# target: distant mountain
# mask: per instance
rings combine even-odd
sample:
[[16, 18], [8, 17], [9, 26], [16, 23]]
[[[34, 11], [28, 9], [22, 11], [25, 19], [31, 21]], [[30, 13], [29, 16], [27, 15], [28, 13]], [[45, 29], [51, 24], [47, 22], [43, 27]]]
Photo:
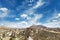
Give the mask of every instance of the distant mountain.
[[0, 40], [2, 39], [3, 40], [30, 40], [28, 39], [35, 40], [60, 40], [60, 28], [48, 28], [42, 25], [33, 25], [28, 28], [10, 28], [2, 26], [0, 28]]
[[38, 29], [44, 28], [48, 28], [42, 25], [33, 25], [29, 28], [40, 28]]

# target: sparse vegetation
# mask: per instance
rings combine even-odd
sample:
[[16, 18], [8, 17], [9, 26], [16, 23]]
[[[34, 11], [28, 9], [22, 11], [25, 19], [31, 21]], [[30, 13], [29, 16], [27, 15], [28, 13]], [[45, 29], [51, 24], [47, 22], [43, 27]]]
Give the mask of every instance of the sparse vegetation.
[[0, 39], [1, 40], [2, 40], [1, 36]]
[[[30, 27], [31, 28], [19, 29], [19, 30], [15, 30], [14, 28], [13, 29], [7, 29], [5, 28], [5, 29], [3, 28], [0, 29], [0, 33], [2, 33], [2, 35], [0, 35], [0, 37], [2, 37], [2, 38], [0, 38], [0, 40], [3, 40], [3, 38], [6, 38], [7, 37], [8, 38], [9, 37], [9, 40], [17, 40], [18, 39], [18, 40], [27, 40], [27, 38], [29, 38], [29, 36], [34, 39], [33, 40], [60, 40], [60, 31], [59, 31], [60, 29], [56, 29], [56, 28], [55, 29], [53, 28], [53, 29], [49, 29], [49, 28], [48, 29], [46, 27], [42, 27], [41, 28], [39, 27], [37, 28], [37, 27]], [[8, 32], [9, 32], [9, 34], [7, 35]], [[10, 31], [8, 31], [8, 30], [10, 30]], [[14, 38], [17, 38], [17, 39]], [[5, 31], [5, 30], [7, 30]], [[10, 32], [12, 32], [10, 33]], [[6, 40], [8, 40], [6, 39]], [[4, 29], [4, 30], [3, 29]], [[7, 31], [7, 32], [6, 32]], [[10, 36], [9, 36], [10, 35]]]
[[5, 33], [3, 33], [2, 35], [3, 39], [5, 37]]
[[8, 40], [14, 40], [14, 38], [12, 37]]

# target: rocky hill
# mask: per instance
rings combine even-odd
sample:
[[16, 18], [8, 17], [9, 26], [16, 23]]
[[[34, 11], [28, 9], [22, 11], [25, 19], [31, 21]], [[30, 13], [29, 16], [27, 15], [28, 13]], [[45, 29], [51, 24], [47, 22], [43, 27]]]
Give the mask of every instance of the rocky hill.
[[0, 27], [0, 40], [60, 40], [60, 28], [48, 28], [44, 26], [40, 25], [32, 25], [31, 27], [27, 28], [21, 28], [23, 29], [19, 28], [13, 28], [3, 27], [5, 26]]

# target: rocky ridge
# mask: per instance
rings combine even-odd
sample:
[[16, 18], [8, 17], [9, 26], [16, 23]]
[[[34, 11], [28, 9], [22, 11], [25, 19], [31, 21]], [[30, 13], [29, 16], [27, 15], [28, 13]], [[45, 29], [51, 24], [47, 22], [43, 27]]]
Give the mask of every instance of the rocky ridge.
[[28, 39], [33, 40], [60, 40], [60, 28], [48, 28], [44, 26], [40, 25], [32, 25], [31, 27], [27, 28], [21, 28], [23, 29], [19, 28], [13, 28], [3, 27], [5, 26], [0, 27], [0, 40], [30, 40]]

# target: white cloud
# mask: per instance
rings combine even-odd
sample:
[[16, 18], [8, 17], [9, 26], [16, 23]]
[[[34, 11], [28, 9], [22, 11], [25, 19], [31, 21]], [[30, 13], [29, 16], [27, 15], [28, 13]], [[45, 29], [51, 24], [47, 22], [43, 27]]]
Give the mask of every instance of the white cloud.
[[42, 24], [44, 25], [51, 28], [60, 27], [60, 20], [59, 22], [60, 13], [56, 14], [54, 14], [52, 18], [48, 19], [47, 23]]
[[[27, 10], [21, 15], [19, 15], [23, 18], [27, 18], [28, 21], [15, 22], [10, 22], [4, 21], [0, 23], [1, 27], [2, 25], [6, 26], [11, 27], [15, 28], [13, 27], [21, 28], [25, 28], [30, 26], [34, 24], [37, 25], [42, 24], [38, 22], [37, 21], [42, 18], [43, 15], [41, 14], [35, 14], [34, 11], [35, 13], [34, 9], [39, 7], [44, 4], [41, 2], [43, 1], [39, 0], [36, 5], [32, 8]], [[7, 14], [8, 9], [6, 8], [2, 8], [1, 10], [5, 13], [1, 14], [3, 16], [0, 16], [1, 17], [5, 17]], [[34, 17], [31, 17], [27, 15], [34, 15]], [[21, 20], [19, 18], [15, 18], [15, 20]]]
[[25, 10], [27, 11], [23, 12], [29, 15], [33, 15], [34, 14], [34, 10], [32, 9], [28, 9], [30, 10]]
[[32, 18], [31, 22], [32, 20], [32, 23], [37, 22], [41, 17], [42, 19], [42, 15], [40, 14], [35, 14], [35, 16], [36, 17]]
[[60, 13], [57, 15], [60, 16]]
[[20, 18], [15, 18], [15, 20], [20, 20]]
[[[17, 28], [25, 28], [30, 26], [34, 24], [36, 25], [45, 25], [46, 27], [55, 28], [55, 27], [60, 27], [60, 21], [57, 20], [55, 20], [55, 18], [59, 18], [60, 17], [60, 13], [56, 14], [56, 15], [53, 15], [53, 17], [51, 19], [48, 19], [47, 23], [44, 23], [44, 24], [41, 23], [36, 21], [37, 21], [42, 18], [43, 15], [42, 14], [36, 14], [34, 13], [34, 10], [31, 11], [29, 10], [24, 13], [24, 14], [21, 15], [22, 18], [27, 18], [28, 21], [21, 21], [21, 22], [7, 22], [5, 21], [5, 22], [1, 22], [0, 25], [8, 26], [8, 27], [13, 27], [14, 28], [14, 27], [17, 27]], [[0, 9], [1, 10], [6, 13], [9, 10], [7, 8], [5, 9], [4, 7], [3, 9]], [[0, 17], [5, 17], [7, 14], [6, 15], [4, 14], [4, 15], [1, 14], [2, 16], [0, 16]], [[27, 15], [34, 15], [34, 17], [31, 17]], [[15, 18], [15, 20], [20, 20], [19, 18]], [[28, 14], [28, 13], [30, 13]], [[4, 9], [4, 10], [3, 10]], [[7, 10], [6, 9], [7, 9]], [[4, 10], [5, 10], [5, 11]], [[4, 16], [5, 15], [5, 16]], [[51, 20], [52, 20], [52, 21]]]
[[55, 13], [57, 14], [53, 15], [53, 18], [59, 18], [60, 17], [60, 13]]
[[6, 8], [0, 8], [0, 10], [4, 11], [2, 12], [7, 12], [9, 10]]
[[60, 13], [55, 13], [57, 14], [53, 14], [52, 18], [51, 18], [48, 20], [47, 18], [48, 22], [51, 21], [59, 21], [60, 17]]
[[32, 8], [35, 9], [43, 5], [45, 3], [41, 1], [43, 0], [39, 0], [35, 6]]
[[27, 20], [29, 21], [25, 21], [17, 22], [12, 22], [4, 21], [0, 23], [0, 26], [5, 26], [13, 28], [25, 28], [30, 26], [34, 24], [37, 25], [42, 24], [37, 22], [42, 16], [41, 14], [39, 15], [40, 14], [35, 14], [35, 17], [28, 19]]
[[5, 26], [13, 28], [26, 28], [27, 26], [27, 22], [24, 21], [20, 22], [11, 22], [5, 21], [1, 23], [0, 22], [0, 26]]
[[53, 28], [60, 27], [60, 21], [55, 21], [57, 22], [49, 22], [42, 25], [45, 25], [46, 27]]
[[8, 9], [6, 8], [0, 8], [1, 12], [2, 11], [4, 12], [0, 14], [0, 17], [5, 17], [7, 14], [8, 13]]
[[28, 2], [33, 2], [35, 0], [25, 0]]
[[60, 13], [59, 13], [54, 17], [59, 18], [60, 17]]
[[[4, 21], [0, 23], [0, 26], [2, 26], [2, 25], [15, 28], [15, 27], [20, 28], [25, 28], [30, 26], [34, 24], [37, 25], [42, 24], [38, 22], [37, 21], [42, 18], [43, 15], [41, 14], [35, 14], [34, 10], [32, 9], [30, 9], [26, 11], [20, 15], [20, 17], [25, 18], [29, 21], [24, 21], [26, 20], [19, 22], [10, 22]], [[31, 17], [27, 15], [34, 15], [34, 17]], [[15, 18], [15, 20], [20, 20], [20, 18]], [[4, 15], [6, 16], [8, 14]], [[8, 11], [7, 9], [6, 13], [7, 11]]]
[[19, 15], [23, 18], [25, 18], [29, 15], [25, 14]]
[[52, 22], [56, 22], [58, 20], [52, 20]]
[[[21, 27], [28, 27], [34, 24], [37, 25], [42, 24], [37, 21], [42, 18], [43, 15], [41, 14], [35, 14], [35, 11], [33, 9], [29, 9], [27, 10], [21, 15], [19, 15], [23, 18], [25, 18], [29, 21], [23, 21], [25, 22], [21, 23]], [[34, 15], [34, 17], [31, 17], [27, 15]]]
[[28, 18], [29, 18], [31, 19], [27, 19], [29, 24], [34, 25], [32, 24], [38, 25], [36, 24], [40, 24], [42, 23], [38, 23], [38, 20], [42, 18], [42, 14], [37, 14], [33, 15], [36, 16], [31, 18], [29, 16]]

